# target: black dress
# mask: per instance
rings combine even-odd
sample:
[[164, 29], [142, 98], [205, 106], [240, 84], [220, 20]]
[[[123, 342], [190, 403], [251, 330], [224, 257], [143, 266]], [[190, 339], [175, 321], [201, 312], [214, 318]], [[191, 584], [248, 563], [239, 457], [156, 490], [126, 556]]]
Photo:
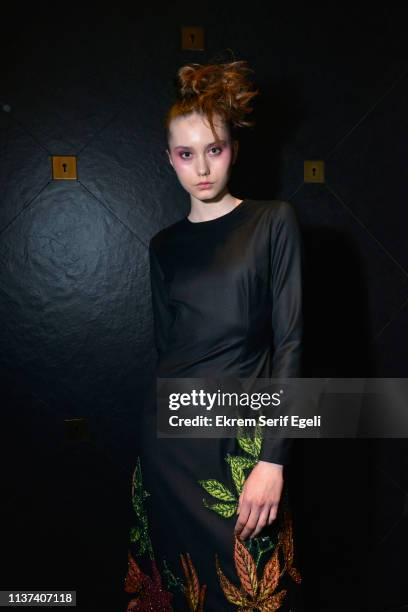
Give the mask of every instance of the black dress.
[[[286, 477], [276, 520], [252, 540], [241, 541], [234, 537], [237, 501], [245, 479], [258, 460], [287, 464], [290, 460], [292, 439], [192, 438], [156, 438], [155, 387], [143, 417], [140, 453], [133, 476], [132, 493], [135, 521], [131, 533], [125, 589], [130, 595], [128, 610], [182, 611], [265, 610], [295, 610], [295, 601], [301, 579], [296, 563], [287, 481]], [[296, 214], [291, 204], [286, 201], [245, 199], [231, 211], [213, 220], [194, 223], [185, 218], [158, 232], [150, 241], [149, 251], [155, 339], [158, 356], [156, 375], [161, 378], [235, 377], [300, 377], [302, 326], [302, 241]]]

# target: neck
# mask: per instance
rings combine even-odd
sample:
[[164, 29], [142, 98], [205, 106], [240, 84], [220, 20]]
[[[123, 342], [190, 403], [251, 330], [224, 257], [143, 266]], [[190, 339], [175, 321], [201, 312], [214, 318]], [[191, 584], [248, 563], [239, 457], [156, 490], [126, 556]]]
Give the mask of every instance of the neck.
[[215, 199], [199, 200], [192, 196], [191, 199], [191, 209], [187, 219], [195, 222], [211, 220], [216, 218], [230, 211], [238, 205], [242, 200], [233, 196], [228, 191]]

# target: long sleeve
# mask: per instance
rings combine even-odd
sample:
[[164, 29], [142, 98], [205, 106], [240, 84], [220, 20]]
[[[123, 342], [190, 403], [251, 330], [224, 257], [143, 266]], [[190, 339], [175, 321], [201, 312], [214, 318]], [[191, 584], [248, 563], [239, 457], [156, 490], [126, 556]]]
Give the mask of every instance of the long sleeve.
[[[299, 225], [295, 211], [290, 203], [283, 201], [278, 212], [278, 216], [273, 225], [271, 239], [271, 280], [272, 302], [272, 325], [274, 350], [273, 359], [272, 378], [298, 378], [301, 374], [301, 355], [303, 326], [302, 303], [302, 285], [303, 245]], [[293, 438], [264, 438], [259, 459], [283, 465], [290, 462], [291, 451], [293, 443]]]
[[171, 318], [168, 302], [168, 297], [165, 285], [163, 273], [159, 263], [151, 240], [149, 244], [150, 281], [151, 285], [151, 291], [153, 318], [154, 334], [155, 346], [159, 357], [163, 354], [167, 346], [168, 332], [170, 326]]

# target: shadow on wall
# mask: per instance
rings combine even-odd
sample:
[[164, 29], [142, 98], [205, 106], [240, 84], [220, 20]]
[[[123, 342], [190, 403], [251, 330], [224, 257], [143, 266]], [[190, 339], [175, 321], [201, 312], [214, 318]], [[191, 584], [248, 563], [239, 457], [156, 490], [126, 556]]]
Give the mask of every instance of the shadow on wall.
[[282, 152], [287, 142], [291, 140], [298, 130], [300, 125], [306, 118], [301, 89], [291, 76], [287, 81], [284, 77], [279, 78], [275, 77], [265, 82], [255, 74], [255, 83], [261, 94], [253, 99], [254, 112], [248, 117], [256, 122], [254, 128], [243, 128], [239, 134], [240, 148], [235, 168], [232, 174], [230, 183], [231, 193], [244, 193], [255, 199], [270, 199], [272, 194], [280, 191], [282, 171]]
[[[303, 574], [303, 585], [306, 610], [361, 612], [367, 604], [369, 577], [370, 543], [374, 540], [366, 517], [370, 515], [375, 485], [375, 451], [371, 439], [301, 439], [296, 441], [293, 460], [289, 470], [292, 486], [294, 521]], [[366, 279], [363, 274], [357, 251], [352, 242], [344, 233], [331, 229], [302, 229], [305, 251], [304, 290], [304, 326], [303, 377], [361, 378], [375, 377], [376, 365], [371, 343]]]
[[367, 280], [363, 274], [358, 253], [351, 239], [341, 232], [330, 228], [302, 230], [305, 250], [304, 295], [304, 330], [303, 377], [378, 377], [374, 353], [374, 347], [371, 343]]

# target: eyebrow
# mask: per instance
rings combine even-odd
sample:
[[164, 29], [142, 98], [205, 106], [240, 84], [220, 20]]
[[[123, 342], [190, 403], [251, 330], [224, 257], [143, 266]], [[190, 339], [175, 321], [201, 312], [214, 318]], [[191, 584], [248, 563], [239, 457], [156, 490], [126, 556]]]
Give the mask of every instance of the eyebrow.
[[[215, 141], [205, 145], [206, 147], [211, 146], [222, 144], [226, 144], [226, 140], [221, 140], [223, 139], [216, 141]], [[186, 149], [195, 148], [185, 145], [180, 145], [173, 148], [176, 150], [179, 149]]]

